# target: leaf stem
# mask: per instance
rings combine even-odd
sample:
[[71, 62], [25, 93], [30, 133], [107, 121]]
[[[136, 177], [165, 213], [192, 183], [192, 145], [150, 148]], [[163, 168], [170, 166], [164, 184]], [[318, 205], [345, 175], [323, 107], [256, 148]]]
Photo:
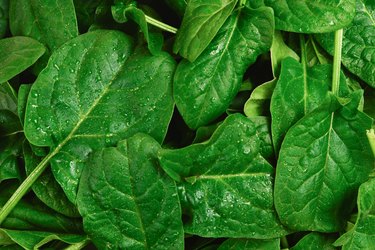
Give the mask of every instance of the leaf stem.
[[10, 198], [1, 209], [0, 212], [0, 226], [2, 223], [17, 204], [21, 199], [28, 191], [33, 184], [44, 171], [48, 165], [49, 160], [57, 153], [50, 153], [45, 157], [31, 173], [22, 183], [12, 195]]
[[300, 34], [300, 39], [301, 55], [301, 62], [304, 68], [305, 69], [307, 65], [307, 61], [306, 46], [305, 36], [304, 34]]
[[177, 33], [177, 28], [175, 28], [171, 26], [157, 20], [149, 16], [145, 15], [146, 21], [148, 23], [165, 31], [167, 31], [171, 33]]
[[78, 250], [82, 249], [90, 243], [90, 241], [91, 240], [87, 239], [83, 241], [69, 246], [70, 247], [67, 247], [63, 250]]
[[282, 236], [284, 237], [281, 237], [280, 242], [281, 240], [281, 245], [283, 249], [288, 249], [289, 247], [289, 246], [286, 236]]
[[334, 55], [333, 67], [332, 86], [332, 91], [334, 95], [338, 97], [339, 95], [340, 76], [341, 68], [342, 45], [343, 32], [343, 28], [335, 32], [335, 39], [334, 44], [335, 42]]

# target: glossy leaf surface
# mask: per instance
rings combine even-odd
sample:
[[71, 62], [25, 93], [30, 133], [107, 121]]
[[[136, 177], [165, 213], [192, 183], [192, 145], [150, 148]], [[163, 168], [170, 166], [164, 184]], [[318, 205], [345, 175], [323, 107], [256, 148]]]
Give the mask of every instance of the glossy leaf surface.
[[43, 55], [45, 51], [45, 47], [40, 43], [32, 38], [24, 37], [13, 37], [0, 40], [0, 59], [1, 63], [0, 68], [0, 83], [6, 82], [18, 74], [22, 72], [32, 65]]
[[26, 109], [25, 126], [25, 135], [31, 143], [38, 146], [47, 146], [51, 148], [49, 157], [53, 156], [51, 163], [54, 175], [62, 187], [70, 200], [74, 203], [83, 162], [89, 153], [101, 147], [115, 145], [120, 140], [139, 132], [144, 132], [153, 136], [157, 141], [162, 142], [166, 132], [173, 110], [173, 102], [171, 94], [171, 78], [176, 64], [171, 57], [164, 53], [157, 56], [152, 56], [142, 49], [138, 50], [128, 59], [133, 51], [133, 47], [131, 39], [120, 32], [99, 30], [81, 36], [68, 42], [53, 54], [46, 69], [41, 73], [31, 89]]
[[274, 170], [260, 154], [260, 142], [257, 136], [256, 125], [244, 116], [238, 114], [229, 116], [219, 127], [207, 142], [192, 145], [181, 149], [169, 150], [165, 149], [160, 151], [159, 157], [162, 168], [175, 180], [180, 181], [180, 196], [182, 207], [189, 219], [185, 225], [185, 232], [205, 237], [246, 237], [264, 239], [275, 238], [287, 233], [279, 222], [273, 206], [273, 194], [272, 190]]
[[314, 232], [312, 232], [303, 237], [295, 246], [290, 249], [293, 250], [311, 250], [315, 249], [328, 250], [333, 250], [337, 249], [333, 246], [333, 243], [337, 237], [337, 236], [330, 234], [325, 234]]
[[267, 240], [247, 239], [227, 239], [222, 243], [218, 249], [219, 250], [233, 250], [237, 249], [248, 250], [256, 250], [260, 249], [275, 250], [279, 250], [280, 248], [280, 241], [279, 239]]
[[197, 128], [210, 122], [217, 118], [226, 110], [237, 93], [241, 86], [243, 76], [248, 66], [254, 62], [258, 55], [266, 51], [270, 48], [272, 42], [273, 28], [273, 17], [271, 9], [264, 7], [259, 9], [253, 10], [247, 7], [241, 9], [233, 12], [211, 43], [195, 61], [191, 62], [184, 60], [178, 65], [174, 79], [174, 96], [177, 107], [185, 121], [192, 128]]
[[307, 33], [321, 33], [335, 31], [348, 25], [353, 19], [355, 11], [355, 0], [348, 0], [344, 1], [338, 0], [264, 0], [265, 4], [273, 8], [275, 13], [276, 29], [294, 32]]
[[9, 15], [10, 21], [10, 30], [14, 36], [26, 36], [31, 37], [46, 45], [50, 52], [55, 50], [64, 43], [78, 35], [78, 30], [74, 6], [72, 0], [49, 0], [45, 1], [39, 0], [12, 0], [10, 3]]
[[281, 143], [288, 129], [301, 118], [319, 106], [320, 106], [323, 101], [328, 98], [328, 91], [331, 83], [332, 67], [329, 65], [320, 65], [310, 68], [298, 62], [294, 59], [289, 57], [283, 60], [282, 63], [280, 77], [273, 92], [271, 100], [272, 132], [272, 136], [275, 148], [278, 151], [281, 145]]
[[366, 181], [374, 166], [374, 158], [366, 137], [366, 130], [371, 127], [372, 121], [369, 117], [356, 109], [361, 95], [357, 94], [349, 104], [343, 107], [334, 100], [330, 105], [324, 105], [305, 116], [288, 131], [280, 150], [276, 171], [275, 190], [275, 206], [281, 221], [292, 229], [296, 230], [330, 232], [334, 232], [343, 228], [345, 220], [351, 211], [356, 190], [362, 182]]
[[117, 147], [106, 148], [94, 153], [87, 164], [82, 175], [77, 199], [79, 210], [83, 217], [85, 230], [99, 249], [183, 249], [183, 232], [182, 221], [178, 219], [182, 216], [175, 183], [156, 165], [157, 161], [156, 155], [160, 147], [156, 141], [147, 135], [138, 134], [128, 139], [120, 142]]
[[340, 237], [335, 243], [336, 246], [342, 246], [342, 250], [357, 249], [367, 249], [369, 250], [375, 248], [375, 236], [374, 232], [375, 224], [375, 179], [371, 179], [360, 186], [358, 194], [358, 198], [357, 202], [358, 208], [358, 215], [356, 223], [353, 228]]
[[[342, 63], [347, 69], [359, 77], [371, 86], [375, 88], [375, 57], [374, 59], [375, 51], [375, 2], [370, 0], [356, 0], [356, 14], [353, 21], [349, 26], [344, 28], [342, 55]], [[334, 34], [326, 34], [324, 35], [319, 35], [318, 39], [321, 44], [329, 53], [333, 55], [334, 49]]]
[[173, 49], [174, 53], [178, 53], [185, 58], [192, 62], [204, 51], [226, 20], [230, 15], [236, 4], [237, 0], [192, 0], [188, 2], [182, 22], [181, 26], [178, 31]]

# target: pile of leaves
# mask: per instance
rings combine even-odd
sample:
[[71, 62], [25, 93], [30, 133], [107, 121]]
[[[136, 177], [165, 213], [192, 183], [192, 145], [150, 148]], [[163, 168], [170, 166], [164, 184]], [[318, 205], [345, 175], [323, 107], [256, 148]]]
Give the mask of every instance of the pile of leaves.
[[373, 129], [375, 108], [375, 0], [170, 0], [158, 1], [100, 0], [0, 0], [0, 249], [238, 249], [375, 249], [375, 178], [374, 165], [375, 135]]

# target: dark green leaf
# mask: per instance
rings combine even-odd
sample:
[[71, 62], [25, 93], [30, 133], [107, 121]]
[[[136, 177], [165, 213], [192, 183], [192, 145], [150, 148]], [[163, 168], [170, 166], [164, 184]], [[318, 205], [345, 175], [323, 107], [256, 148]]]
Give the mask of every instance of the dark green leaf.
[[353, 19], [355, 12], [355, 0], [344, 0], [346, 1], [338, 0], [264, 0], [264, 3], [274, 9], [275, 15], [276, 29], [294, 32], [305, 33], [319, 33], [335, 31], [350, 24]]
[[177, 107], [188, 126], [192, 128], [197, 128], [212, 121], [221, 115], [227, 108], [241, 87], [243, 75], [250, 64], [254, 62], [259, 54], [263, 53], [269, 49], [272, 43], [273, 27], [273, 19], [272, 10], [266, 7], [255, 10], [245, 7], [234, 12], [228, 19], [215, 38], [194, 63], [184, 60], [178, 65], [174, 79], [174, 96]]
[[86, 236], [77, 235], [69, 234], [58, 234], [46, 232], [34, 231], [21, 231], [5, 229], [0, 229], [0, 237], [2, 233], [15, 243], [19, 245], [23, 248], [27, 250], [31, 250], [38, 249], [47, 243], [53, 240], [56, 240], [71, 244], [79, 243], [88, 239]]
[[[44, 204], [58, 212], [67, 216], [74, 217], [80, 217], [77, 209], [68, 199], [63, 191], [61, 187], [56, 181], [50, 169], [46, 169], [44, 172], [33, 185], [32, 189], [36, 195]], [[23, 151], [25, 164], [26, 174], [29, 175], [35, 168], [42, 159], [34, 154], [26, 141], [23, 146]]]
[[277, 83], [271, 99], [272, 131], [272, 136], [275, 150], [278, 151], [285, 135], [289, 128], [301, 118], [319, 106], [320, 106], [323, 101], [328, 98], [328, 91], [331, 84], [332, 66], [330, 65], [318, 65], [311, 68], [298, 62], [292, 58], [285, 58], [282, 62], [280, 77]]
[[8, 110], [16, 114], [17, 114], [17, 97], [15, 92], [8, 82], [2, 82], [4, 83], [0, 83], [0, 110]]
[[164, 0], [170, 8], [171, 7], [179, 16], [183, 16], [187, 5], [187, 0]]
[[32, 85], [28, 84], [22, 84], [19, 88], [18, 92], [17, 109], [17, 113], [19, 117], [21, 124], [24, 125], [24, 121], [27, 103], [28, 96]]
[[105, 148], [95, 153], [88, 162], [82, 174], [77, 198], [78, 208], [84, 219], [85, 230], [99, 249], [183, 249], [183, 232], [180, 207], [175, 183], [162, 171], [158, 168], [156, 155], [160, 147], [154, 139], [146, 135], [139, 134], [120, 142], [117, 147]]
[[235, 250], [239, 249], [244, 250], [260, 250], [258, 249], [265, 250], [279, 250], [280, 248], [280, 239], [265, 240], [249, 239], [228, 239], [222, 243], [218, 249], [219, 250]]
[[91, 1], [83, 0], [73, 0], [75, 8], [77, 19], [79, 31], [82, 33], [86, 32], [89, 28], [95, 21], [95, 13], [97, 8], [101, 3], [105, 1], [106, 0], [89, 0]]
[[357, 203], [358, 207], [358, 215], [357, 220], [354, 227], [339, 238], [334, 244], [337, 246], [342, 246], [343, 250], [367, 249], [369, 250], [375, 248], [375, 234], [374, 230], [375, 226], [375, 179], [371, 179], [360, 186], [359, 190]]
[[171, 79], [176, 64], [171, 57], [163, 53], [157, 56], [152, 56], [140, 49], [128, 59], [133, 49], [131, 39], [120, 32], [99, 30], [81, 36], [68, 42], [53, 54], [46, 69], [41, 73], [31, 89], [26, 110], [25, 125], [25, 133], [28, 140], [33, 144], [39, 146], [47, 146], [51, 148], [50, 157], [53, 156], [51, 163], [54, 175], [71, 201], [75, 203], [78, 182], [83, 162], [90, 152], [101, 147], [115, 145], [120, 140], [139, 132], [150, 133], [159, 143], [163, 141], [173, 110], [173, 103], [171, 91]]
[[3, 38], [5, 35], [8, 29], [9, 10], [9, 0], [0, 0], [0, 38]]
[[40, 43], [32, 38], [24, 37], [10, 37], [12, 38], [0, 39], [0, 59], [1, 63], [0, 68], [0, 83], [5, 82], [9, 80], [18, 74], [22, 72], [32, 65], [43, 55], [45, 51], [45, 47]]
[[185, 148], [173, 150], [161, 149], [159, 156], [162, 167], [175, 180], [184, 181], [180, 183], [182, 206], [190, 220], [185, 224], [185, 232], [205, 237], [244, 237], [264, 239], [276, 238], [287, 233], [279, 222], [273, 204], [273, 194], [272, 190], [274, 170], [261, 155], [260, 150], [261, 143], [257, 136], [256, 125], [244, 116], [237, 114], [228, 117], [219, 127], [212, 136], [210, 140], [199, 144], [194, 144]]
[[362, 182], [366, 181], [374, 166], [374, 158], [366, 137], [366, 129], [371, 128], [372, 119], [356, 109], [362, 93], [356, 93], [348, 105], [341, 107], [334, 99], [330, 105], [324, 105], [305, 116], [288, 131], [281, 147], [276, 171], [275, 190], [275, 205], [281, 221], [290, 228], [296, 230], [307, 230], [325, 232], [334, 232], [343, 228], [345, 220], [353, 207], [356, 190]]
[[64, 43], [77, 36], [78, 34], [77, 22], [74, 9], [73, 0], [50, 0], [46, 2], [42, 0], [12, 0], [10, 3], [9, 15], [10, 21], [10, 30], [14, 36], [27, 36], [35, 39], [46, 45], [50, 52], [55, 50]]
[[187, 5], [181, 26], [177, 33], [175, 44], [173, 49], [174, 53], [178, 53], [185, 58], [192, 62], [203, 52], [210, 43], [226, 20], [230, 15], [238, 0], [190, 0]]
[[336, 249], [333, 245], [334, 240], [335, 241], [337, 237], [335, 235], [329, 234], [325, 234], [314, 232], [312, 232], [303, 237], [295, 246], [290, 249], [293, 250], [313, 250], [317, 249], [322, 250], [334, 250]]
[[[375, 25], [375, 2], [371, 0], [356, 0], [356, 14], [354, 20], [348, 27], [344, 28], [342, 55], [342, 64], [350, 71], [359, 77], [371, 86], [375, 88], [375, 61], [373, 57], [375, 53], [374, 41]], [[334, 34], [318, 35], [318, 39], [322, 46], [332, 55], [334, 51]]]

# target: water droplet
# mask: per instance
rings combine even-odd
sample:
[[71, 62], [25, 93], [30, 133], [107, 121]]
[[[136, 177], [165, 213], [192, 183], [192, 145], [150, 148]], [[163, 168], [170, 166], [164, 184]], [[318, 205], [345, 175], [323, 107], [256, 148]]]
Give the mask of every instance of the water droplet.
[[70, 69], [70, 72], [73, 73], [76, 71], [74, 69]]
[[58, 70], [60, 70], [59, 66], [56, 64], [52, 65]]

